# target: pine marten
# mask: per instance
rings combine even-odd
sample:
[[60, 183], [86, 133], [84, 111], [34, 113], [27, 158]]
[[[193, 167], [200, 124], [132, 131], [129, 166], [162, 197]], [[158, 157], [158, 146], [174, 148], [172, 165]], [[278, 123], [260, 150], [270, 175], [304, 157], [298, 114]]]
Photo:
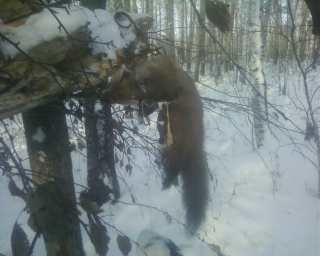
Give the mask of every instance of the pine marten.
[[187, 227], [190, 231], [195, 232], [204, 220], [207, 203], [209, 197], [208, 186], [208, 171], [205, 154], [203, 149], [204, 139], [203, 111], [202, 102], [193, 80], [186, 72], [179, 68], [167, 56], [147, 62], [144, 62], [138, 65], [135, 70], [135, 76], [138, 83], [146, 98], [155, 102], [168, 101], [159, 112], [158, 121], [158, 128], [160, 135], [159, 143], [165, 143], [165, 148], [163, 152], [161, 161], [164, 169], [164, 174], [163, 184], [164, 188], [169, 188], [171, 184], [175, 181], [180, 172], [182, 176], [183, 202], [186, 212], [186, 221]]

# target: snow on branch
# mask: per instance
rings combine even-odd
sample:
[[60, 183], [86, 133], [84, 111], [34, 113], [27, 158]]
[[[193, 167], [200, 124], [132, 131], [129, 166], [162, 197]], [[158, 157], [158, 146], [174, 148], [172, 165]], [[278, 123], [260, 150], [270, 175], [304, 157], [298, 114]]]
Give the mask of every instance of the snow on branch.
[[[107, 85], [107, 78], [115, 72], [122, 63], [119, 59], [119, 53], [123, 54], [125, 48], [133, 55], [141, 53], [146, 46], [144, 32], [152, 26], [152, 18], [143, 14], [127, 14], [130, 18], [115, 19], [115, 14], [104, 10], [98, 10], [92, 11], [88, 9], [72, 5], [64, 5], [58, 8], [52, 8], [45, 6], [42, 11], [30, 16], [23, 25], [17, 27], [0, 24], [0, 118], [5, 118], [57, 99], [63, 95], [67, 95], [77, 91], [103, 84]], [[0, 12], [1, 19], [3, 13]], [[131, 26], [132, 22], [136, 23]]]

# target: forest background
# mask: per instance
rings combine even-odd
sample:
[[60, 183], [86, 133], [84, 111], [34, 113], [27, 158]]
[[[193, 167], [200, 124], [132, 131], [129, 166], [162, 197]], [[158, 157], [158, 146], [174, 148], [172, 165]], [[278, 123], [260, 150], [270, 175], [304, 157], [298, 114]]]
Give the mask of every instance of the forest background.
[[[319, 220], [320, 145], [319, 138], [319, 58], [320, 38], [312, 33], [312, 19], [306, 4], [301, 0], [266, 1], [238, 0], [227, 1], [232, 19], [232, 31], [223, 34], [206, 19], [204, 2], [176, 0], [84, 1], [73, 2], [80, 10], [84, 6], [92, 10], [99, 8], [113, 12], [124, 10], [129, 13], [144, 13], [153, 17], [152, 26], [142, 38], [156, 49], [165, 48], [167, 54], [195, 80], [202, 96], [205, 111], [206, 149], [209, 164], [211, 195], [208, 220], [191, 241], [186, 239], [183, 229], [183, 217], [179, 189], [174, 187], [167, 191], [161, 191], [161, 169], [156, 162], [158, 151], [155, 113], [142, 122], [137, 119], [137, 106], [128, 107], [110, 102], [103, 92], [107, 82], [83, 89], [56, 93], [59, 97], [36, 108], [25, 109], [23, 114], [1, 120], [1, 168], [5, 177], [1, 181], [1, 210], [8, 221], [2, 221], [0, 252], [9, 256], [11, 242], [13, 255], [42, 255], [46, 249], [48, 255], [57, 255], [71, 250], [73, 255], [93, 255], [94, 251], [105, 256], [109, 245], [109, 255], [121, 255], [121, 251], [135, 243], [138, 234], [145, 227], [168, 237], [178, 244], [191, 243], [193, 247], [184, 251], [186, 255], [253, 255], [300, 255], [307, 251], [312, 256], [319, 254], [319, 236], [317, 224]], [[59, 86], [62, 81], [72, 82], [76, 80], [68, 66], [85, 59], [87, 52], [77, 58], [64, 58], [61, 65], [44, 66]], [[14, 75], [5, 70], [20, 58], [1, 56], [1, 97], [19, 83]], [[36, 14], [43, 9], [53, 10], [57, 5], [46, 7], [41, 0], [27, 3], [29, 13]], [[105, 76], [111, 76], [127, 59], [120, 59], [116, 48], [111, 48], [117, 53]], [[30, 66], [44, 64], [31, 58], [31, 49], [19, 53], [26, 55]], [[35, 88], [25, 86], [22, 92], [30, 98], [36, 93]], [[9, 216], [14, 216], [34, 242], [29, 242], [20, 227]], [[25, 204], [11, 196], [20, 196], [26, 203], [29, 209], [18, 217]], [[41, 203], [31, 206], [29, 197], [35, 193]], [[39, 217], [39, 209], [49, 209], [54, 213]], [[50, 225], [33, 224], [35, 218], [43, 218]], [[99, 207], [93, 209], [84, 198], [95, 201]], [[83, 77], [90, 73], [83, 66], [79, 65]], [[1, 30], [2, 41], [8, 43], [8, 35]], [[73, 232], [72, 238], [65, 234], [64, 226]], [[44, 243], [35, 243], [41, 235], [47, 238]], [[45, 165], [41, 159], [44, 155], [52, 160]], [[36, 130], [47, 125], [61, 128]], [[35, 157], [32, 152], [45, 152]], [[120, 26], [118, 31], [122, 32], [126, 29]], [[59, 23], [61, 31], [66, 27]], [[62, 7], [58, 12], [66, 12]]]

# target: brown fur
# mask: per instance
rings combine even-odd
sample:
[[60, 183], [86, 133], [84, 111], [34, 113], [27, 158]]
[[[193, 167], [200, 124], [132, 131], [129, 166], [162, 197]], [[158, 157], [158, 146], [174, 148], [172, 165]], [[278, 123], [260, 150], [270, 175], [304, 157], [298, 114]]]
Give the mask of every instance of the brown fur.
[[123, 104], [139, 104], [139, 112], [140, 116], [146, 116], [154, 112], [157, 107], [157, 105], [149, 100], [146, 99], [146, 96], [139, 86], [135, 78], [135, 75], [132, 71], [120, 69], [114, 73], [108, 85], [108, 89], [105, 93], [105, 95], [111, 102]]
[[[165, 121], [163, 125], [158, 125], [160, 136], [159, 142], [166, 143], [166, 147], [162, 155], [162, 162], [164, 167], [165, 177], [163, 181], [164, 188], [168, 188], [176, 179], [179, 173], [181, 173], [183, 182], [183, 202], [186, 209], [186, 220], [187, 226], [190, 231], [196, 231], [205, 218], [205, 214], [208, 198], [208, 179], [206, 159], [203, 149], [204, 138], [203, 113], [202, 102], [193, 80], [186, 72], [179, 68], [168, 58], [160, 58], [148, 62], [144, 62], [136, 68], [136, 77], [139, 85], [145, 93], [147, 98], [156, 102], [163, 101], [170, 101], [160, 110], [158, 120]], [[172, 134], [172, 143], [169, 142]]]
[[227, 7], [230, 5], [226, 5], [224, 2], [217, 0], [213, 0], [213, 2], [209, 0], [205, 0], [205, 9], [206, 15], [209, 21], [213, 23], [215, 26], [219, 28], [221, 32], [231, 31], [231, 17], [229, 13]]
[[118, 71], [114, 73], [108, 85], [108, 89], [105, 93], [106, 97], [112, 101], [112, 102], [126, 104], [133, 104], [137, 103], [146, 96], [144, 94], [138, 85], [137, 81], [135, 79], [135, 75], [131, 70], [131, 72], [126, 70], [120, 69]]

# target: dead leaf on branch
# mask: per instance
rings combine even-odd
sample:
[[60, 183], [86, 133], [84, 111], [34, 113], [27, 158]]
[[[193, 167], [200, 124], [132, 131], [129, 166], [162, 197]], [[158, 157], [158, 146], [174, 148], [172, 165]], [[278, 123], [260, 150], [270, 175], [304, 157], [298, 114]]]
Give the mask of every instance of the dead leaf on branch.
[[9, 163], [4, 161], [5, 162], [2, 162], [3, 167], [6, 172], [11, 172], [12, 168]]
[[76, 152], [76, 146], [73, 142], [70, 146], [70, 152]]
[[85, 146], [80, 140], [78, 143], [78, 147], [80, 150], [81, 152], [85, 147]]
[[134, 126], [133, 128], [133, 132], [136, 136], [139, 132], [139, 128], [136, 126]]
[[12, 232], [11, 237], [11, 241], [12, 255], [15, 256], [23, 256], [27, 255], [30, 245], [29, 241], [26, 234], [19, 224], [16, 221], [15, 223]]
[[35, 223], [35, 222], [34, 218], [32, 214], [30, 214], [27, 222], [28, 226], [35, 232], [37, 232], [38, 229]]
[[121, 122], [118, 122], [114, 120], [113, 127], [115, 129], [118, 131], [120, 135], [122, 135], [124, 131], [124, 130], [123, 126]]
[[131, 250], [132, 249], [132, 245], [129, 238], [127, 236], [123, 236], [119, 235], [117, 237], [117, 242], [119, 249], [122, 253], [125, 256], [127, 256]]
[[169, 223], [169, 225], [172, 221], [172, 217], [167, 213], [169, 212], [164, 212], [164, 214], [166, 218], [167, 223]]
[[8, 188], [12, 196], [18, 196], [22, 198], [23, 200], [26, 194], [25, 192], [24, 192], [20, 189], [18, 187], [13, 179], [11, 178], [8, 184]]
[[100, 221], [97, 223], [94, 221], [90, 214], [88, 214], [89, 223], [90, 231], [91, 241], [95, 248], [96, 252], [99, 256], [106, 256], [108, 251], [108, 244], [110, 240], [110, 238], [107, 234], [107, 230], [106, 230], [105, 226], [102, 225]]
[[1, 149], [0, 156], [0, 160], [1, 162], [5, 162], [9, 160], [10, 156], [11, 155], [7, 153], [9, 152], [2, 151], [3, 149], [1, 146], [0, 151]]
[[119, 161], [118, 154], [116, 152], [114, 159], [115, 163], [117, 164]]
[[84, 210], [88, 213], [93, 214], [91, 213], [98, 214], [104, 211], [104, 210], [99, 207], [96, 203], [84, 197], [81, 197], [79, 198], [80, 204]]
[[126, 172], [130, 175], [128, 176], [131, 177], [132, 171], [132, 166], [129, 164], [128, 163], [125, 167]]

